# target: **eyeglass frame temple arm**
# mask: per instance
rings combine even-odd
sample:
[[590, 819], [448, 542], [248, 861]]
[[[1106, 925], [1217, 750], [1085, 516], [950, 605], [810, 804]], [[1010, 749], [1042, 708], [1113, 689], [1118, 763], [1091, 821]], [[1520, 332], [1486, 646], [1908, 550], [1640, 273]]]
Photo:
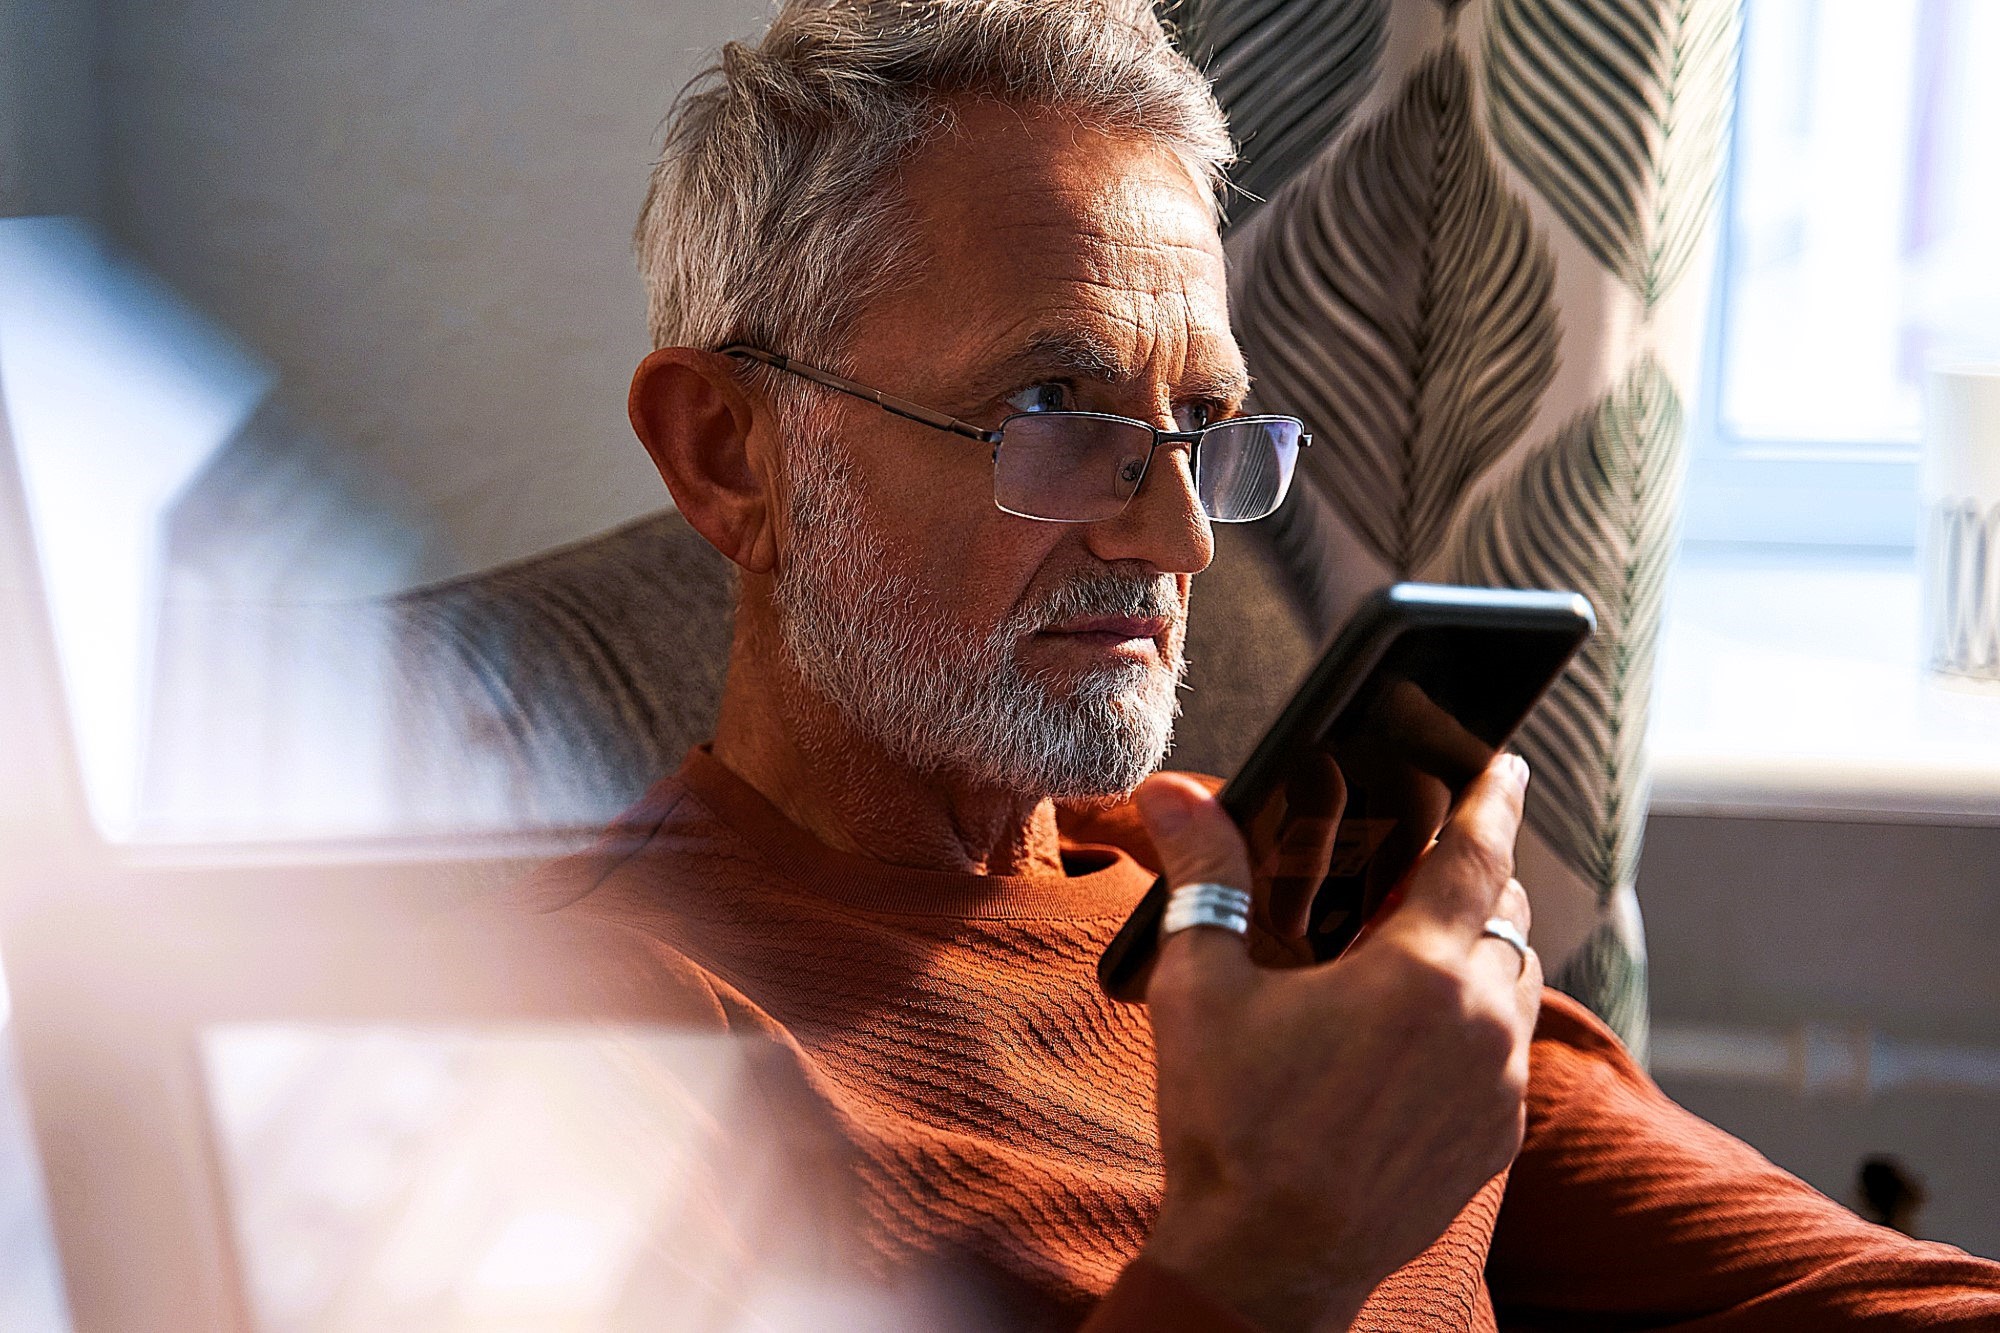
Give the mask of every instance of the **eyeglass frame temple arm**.
[[990, 431], [811, 366], [797, 362], [787, 356], [741, 343], [727, 345], [718, 350], [720, 355], [743, 357], [807, 379], [832, 389], [873, 403], [887, 412], [988, 445], [997, 447], [1001, 439], [1000, 431]]
[[[999, 446], [1003, 432], [985, 430], [956, 418], [937, 412], [779, 354], [747, 344], [736, 343], [723, 346], [717, 354], [744, 357], [805, 378], [824, 386], [873, 403], [888, 412], [982, 443]], [[1154, 428], [1156, 450], [1163, 443], [1184, 442], [1197, 444], [1211, 426], [1190, 432], [1164, 431]], [[1302, 431], [1296, 445], [1301, 449], [1311, 446], [1312, 433]]]

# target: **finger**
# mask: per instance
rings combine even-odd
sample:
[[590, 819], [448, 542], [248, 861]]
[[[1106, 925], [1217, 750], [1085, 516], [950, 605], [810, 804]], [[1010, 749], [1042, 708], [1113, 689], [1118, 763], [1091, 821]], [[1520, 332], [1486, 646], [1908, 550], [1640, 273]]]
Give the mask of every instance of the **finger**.
[[[1509, 1076], [1517, 1086], [1525, 1087], [1528, 1073], [1529, 1049], [1539, 1012], [1544, 974], [1539, 953], [1531, 946], [1524, 953], [1505, 940], [1483, 934], [1473, 945], [1475, 955], [1484, 953], [1490, 956], [1492, 969], [1484, 985], [1494, 987], [1491, 993], [1496, 1004], [1506, 1004], [1500, 998], [1500, 988], [1507, 989], [1514, 1021], [1515, 1047], [1509, 1062]], [[1527, 938], [1532, 916], [1527, 892], [1517, 879], [1509, 879], [1489, 919], [1505, 921]]]
[[[1160, 857], [1162, 870], [1173, 888], [1208, 881], [1247, 890], [1252, 882], [1246, 844], [1232, 820], [1205, 788], [1182, 774], [1162, 773], [1149, 778], [1135, 793], [1136, 806]], [[1253, 969], [1243, 937], [1216, 927], [1195, 927], [1177, 932], [1163, 942], [1149, 986], [1149, 995], [1167, 987], [1227, 980], [1232, 974]]]
[[1492, 915], [1503, 917], [1512, 923], [1526, 937], [1530, 937], [1532, 929], [1532, 909], [1530, 900], [1524, 887], [1517, 878], [1510, 878], [1494, 908]]
[[1539, 952], [1531, 949], [1530, 955], [1515, 982], [1515, 999], [1517, 1011], [1521, 1014], [1525, 1030], [1531, 1033], [1537, 1020], [1545, 979]]
[[1185, 774], [1156, 773], [1139, 787], [1133, 797], [1170, 885], [1177, 887], [1190, 883], [1216, 882], [1247, 891], [1252, 883], [1248, 854], [1242, 835], [1218, 801], [1200, 783]]
[[1519, 981], [1533, 962], [1539, 974], [1539, 962], [1532, 947], [1524, 951], [1516, 948], [1512, 942], [1493, 932], [1491, 927], [1500, 924], [1511, 927], [1523, 941], [1527, 939], [1531, 915], [1525, 891], [1518, 880], [1510, 879], [1488, 917], [1480, 936], [1470, 943], [1474, 956], [1485, 955], [1495, 972], [1511, 985]]
[[1525, 1092], [1531, 1079], [1532, 1048], [1542, 992], [1542, 976], [1539, 960], [1535, 958], [1524, 971], [1522, 979], [1515, 993], [1519, 1026], [1518, 1037], [1508, 1063], [1508, 1078], [1511, 1085]]
[[1531, 949], [1513, 982], [1512, 998], [1519, 1034], [1513, 1070], [1525, 1087], [1530, 1046], [1532, 1042], [1544, 989], [1545, 977], [1539, 952]]
[[[1540, 955], [1532, 946], [1522, 951], [1511, 942], [1484, 933], [1473, 945], [1475, 955], [1485, 953], [1491, 961], [1483, 987], [1492, 986], [1491, 997], [1504, 1013], [1511, 1008], [1516, 1045], [1509, 1062], [1509, 1077], [1525, 1088], [1529, 1049], [1538, 1017], [1544, 977]], [[1526, 938], [1532, 917], [1526, 892], [1519, 881], [1510, 878], [1488, 922], [1505, 922]], [[1503, 987], [1508, 995], [1505, 1001], [1500, 997]]]
[[1409, 882], [1403, 910], [1407, 913], [1424, 914], [1470, 939], [1478, 935], [1499, 902], [1513, 874], [1515, 843], [1522, 817], [1527, 775], [1526, 763], [1513, 754], [1498, 755], [1467, 790]]
[[[1538, 1014], [1544, 975], [1540, 951], [1532, 949], [1515, 978], [1515, 1001], [1526, 1031], [1531, 1031]], [[1511, 879], [1495, 912], [1514, 923], [1524, 936], [1532, 938], [1532, 910], [1530, 897], [1518, 879]]]

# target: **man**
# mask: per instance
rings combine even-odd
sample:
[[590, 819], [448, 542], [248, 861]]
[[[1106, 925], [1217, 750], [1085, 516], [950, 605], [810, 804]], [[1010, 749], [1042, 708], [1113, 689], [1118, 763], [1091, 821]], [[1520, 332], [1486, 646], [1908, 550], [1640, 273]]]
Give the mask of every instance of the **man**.
[[[853, 1149], [869, 1247], [885, 1267], [934, 1261], [984, 1271], [1013, 1325], [1118, 1328], [1662, 1327], [2000, 1326], [2000, 1267], [1874, 1230], [1665, 1101], [1596, 1022], [1542, 985], [1511, 856], [1527, 772], [1504, 756], [1475, 784], [1389, 916], [1345, 958], [1321, 969], [1261, 970], [1231, 929], [1187, 928], [1165, 940], [1144, 1009], [1110, 1003], [1094, 987], [1093, 962], [1159, 867], [1175, 885], [1255, 889], [1244, 844], [1201, 782], [1164, 774], [1191, 582], [1211, 558], [1211, 523], [1255, 517], [1280, 498], [1293, 428], [1210, 430], [1240, 411], [1250, 383], [1229, 326], [1216, 202], [1229, 139], [1207, 88], [1139, 7], [1100, 0], [824, 1], [786, 5], [758, 47], [734, 46], [674, 116], [638, 234], [656, 346], [633, 380], [631, 418], [685, 519], [742, 571], [732, 659], [715, 738], [646, 798], [600, 851], [564, 866], [544, 887], [550, 908], [636, 934], [678, 1014], [781, 1043]], [[1296, 932], [1298, 912], [1259, 904], [1266, 928]]]

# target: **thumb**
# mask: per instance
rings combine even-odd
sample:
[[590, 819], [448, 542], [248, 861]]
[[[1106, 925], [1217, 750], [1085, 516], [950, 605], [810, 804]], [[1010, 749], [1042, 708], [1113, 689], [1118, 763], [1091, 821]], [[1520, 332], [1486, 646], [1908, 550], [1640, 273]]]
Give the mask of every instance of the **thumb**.
[[[1134, 794], [1136, 806], [1161, 860], [1164, 876], [1172, 889], [1200, 882], [1213, 882], [1249, 891], [1252, 883], [1247, 847], [1241, 834], [1221, 805], [1200, 783], [1182, 774], [1162, 773], [1149, 778]], [[1253, 967], [1243, 938], [1217, 928], [1194, 928], [1178, 932], [1162, 943], [1150, 989], [1156, 989], [1162, 979], [1172, 975], [1188, 980]]]
[[1138, 810], [1161, 860], [1162, 870], [1171, 886], [1177, 887], [1198, 882], [1214, 882], [1249, 891], [1252, 881], [1247, 847], [1239, 830], [1219, 803], [1197, 780], [1180, 773], [1155, 773], [1133, 793]]

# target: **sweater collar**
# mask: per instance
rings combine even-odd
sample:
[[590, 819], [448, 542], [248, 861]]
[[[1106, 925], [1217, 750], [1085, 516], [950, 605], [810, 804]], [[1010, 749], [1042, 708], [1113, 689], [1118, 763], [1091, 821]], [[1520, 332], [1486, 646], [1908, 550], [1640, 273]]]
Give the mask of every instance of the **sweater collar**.
[[1063, 840], [1062, 849], [1067, 875], [1060, 877], [989, 876], [903, 867], [830, 848], [790, 820], [702, 744], [689, 752], [675, 780], [787, 882], [818, 896], [869, 912], [968, 919], [1098, 919], [1128, 914], [1155, 876], [1120, 845]]

